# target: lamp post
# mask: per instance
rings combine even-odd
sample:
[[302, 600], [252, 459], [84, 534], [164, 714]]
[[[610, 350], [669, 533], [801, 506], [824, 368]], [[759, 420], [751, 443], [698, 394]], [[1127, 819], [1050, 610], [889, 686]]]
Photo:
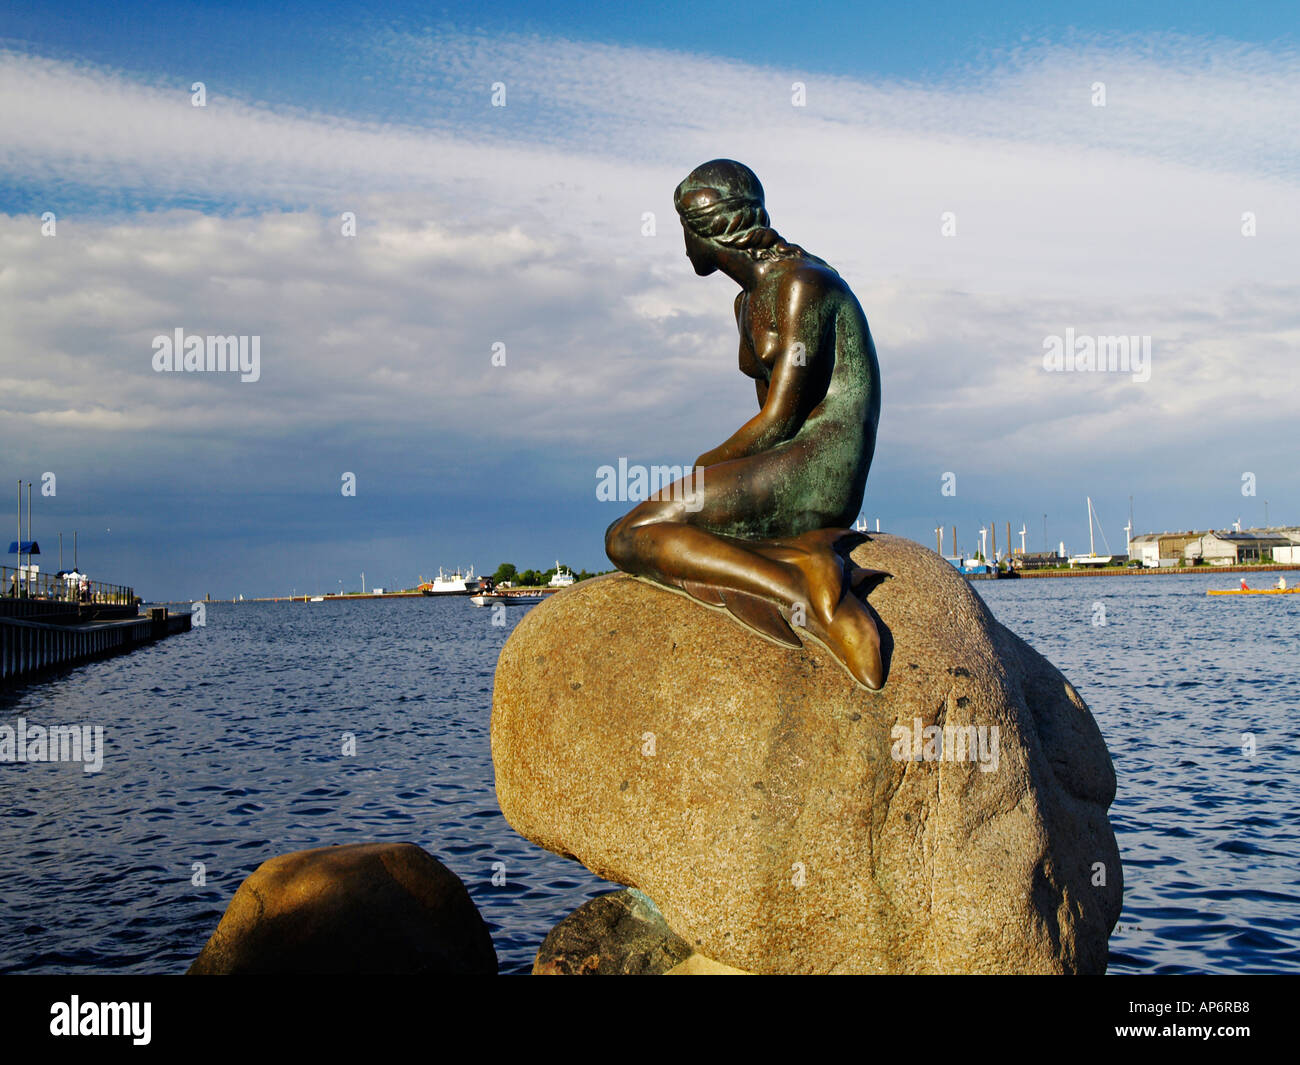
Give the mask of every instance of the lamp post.
[[[31, 481], [27, 481], [27, 573], [26, 590], [27, 598], [31, 599]], [[1265, 502], [1264, 509], [1266, 515], [1269, 511], [1269, 505]]]

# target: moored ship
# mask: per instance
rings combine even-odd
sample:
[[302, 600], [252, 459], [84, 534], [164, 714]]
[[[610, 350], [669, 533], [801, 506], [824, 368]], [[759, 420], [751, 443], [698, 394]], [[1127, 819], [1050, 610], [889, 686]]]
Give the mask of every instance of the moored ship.
[[417, 588], [421, 593], [427, 596], [452, 595], [472, 595], [480, 590], [481, 580], [474, 576], [473, 567], [464, 572], [458, 569], [448, 576], [440, 566], [437, 578], [431, 581], [422, 581]]

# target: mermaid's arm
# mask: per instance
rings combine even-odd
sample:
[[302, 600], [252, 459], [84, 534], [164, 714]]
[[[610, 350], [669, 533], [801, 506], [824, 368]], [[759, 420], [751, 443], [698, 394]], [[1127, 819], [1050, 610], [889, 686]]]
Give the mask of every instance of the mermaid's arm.
[[774, 371], [764, 407], [720, 446], [697, 458], [696, 466], [707, 466], [760, 453], [794, 436], [803, 421], [798, 416], [799, 407], [796, 378], [806, 372], [806, 367], [795, 367], [784, 372], [780, 369], [792, 360], [783, 355]]
[[763, 452], [793, 437], [817, 402], [807, 394], [810, 375], [818, 356], [825, 312], [825, 302], [818, 286], [792, 281], [784, 291], [782, 325], [789, 324], [777, 337], [774, 345], [778, 351], [767, 386], [762, 408], [725, 442], [697, 459], [697, 466], [706, 466]]

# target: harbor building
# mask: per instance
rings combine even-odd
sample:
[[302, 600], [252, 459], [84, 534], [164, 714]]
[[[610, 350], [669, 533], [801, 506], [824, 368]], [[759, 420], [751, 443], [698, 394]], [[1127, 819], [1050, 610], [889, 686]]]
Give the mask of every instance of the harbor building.
[[1141, 534], [1130, 540], [1130, 556], [1148, 568], [1193, 565], [1202, 562], [1213, 565], [1229, 565], [1272, 561], [1282, 563], [1300, 562], [1300, 528], [1271, 528], [1242, 530], [1236, 528], [1224, 530], [1200, 530]]
[[1296, 546], [1294, 541], [1279, 531], [1266, 530], [1262, 531], [1244, 531], [1208, 532], [1187, 544], [1183, 550], [1183, 557], [1188, 565], [1201, 561], [1213, 565], [1228, 565], [1266, 561], [1290, 561], [1289, 557], [1283, 559], [1277, 558], [1275, 552], [1281, 551], [1289, 556], [1290, 550]]
[[1207, 535], [1213, 535], [1209, 532], [1187, 531], [1142, 534], [1130, 539], [1130, 557], [1141, 562], [1143, 566], [1149, 568], [1178, 566], [1184, 557], [1184, 552], [1188, 545]]

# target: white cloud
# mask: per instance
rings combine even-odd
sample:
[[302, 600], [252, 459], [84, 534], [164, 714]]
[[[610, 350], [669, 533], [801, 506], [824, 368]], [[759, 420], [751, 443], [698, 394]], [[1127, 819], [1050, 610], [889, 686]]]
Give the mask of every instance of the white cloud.
[[[256, 104], [213, 93], [206, 109], [191, 108], [188, 85], [144, 84], [108, 70], [9, 52], [0, 54], [0, 172], [9, 182], [49, 186], [52, 202], [104, 194], [110, 210], [61, 217], [58, 238], [40, 238], [34, 215], [0, 218], [0, 404], [7, 433], [57, 423], [72, 447], [162, 431], [193, 442], [236, 429], [242, 447], [347, 430], [489, 456], [524, 447], [576, 454], [694, 453], [716, 443], [752, 410], [752, 388], [736, 375], [729, 282], [694, 277], [681, 251], [670, 191], [692, 165], [718, 154], [744, 159], [763, 177], [776, 227], [841, 269], [867, 310], [882, 359], [885, 407], [878, 461], [900, 472], [961, 461], [998, 464], [1027, 476], [1076, 456], [1112, 463], [1146, 447], [1173, 456], [1209, 431], [1229, 442], [1225, 464], [1245, 462], [1263, 428], [1281, 426], [1296, 340], [1300, 71], [1294, 56], [1208, 41], [1098, 42], [1028, 51], [968, 81], [927, 87], [825, 77], [661, 51], [527, 39], [381, 37], [370, 43], [372, 61], [427, 105], [407, 127]], [[262, 335], [263, 379], [256, 385], [150, 371], [150, 338], [180, 325], [188, 331]], [[1151, 383], [1041, 372], [1042, 338], [1067, 328], [1153, 336]], [[181, 196], [213, 199], [222, 211], [123, 211], [115, 197], [167, 204]], [[497, 77], [509, 84], [509, 107], [492, 110], [487, 91]], [[340, 237], [338, 214], [357, 212], [358, 237]], [[807, 81], [808, 107], [791, 107], [790, 81]], [[957, 237], [939, 236], [942, 211], [956, 212]], [[1259, 236], [1240, 235], [1242, 212], [1256, 213]], [[507, 367], [490, 366], [492, 342], [507, 344]], [[657, 236], [640, 236], [643, 211], [657, 213]], [[1106, 82], [1107, 107], [1090, 105], [1092, 82]]]

